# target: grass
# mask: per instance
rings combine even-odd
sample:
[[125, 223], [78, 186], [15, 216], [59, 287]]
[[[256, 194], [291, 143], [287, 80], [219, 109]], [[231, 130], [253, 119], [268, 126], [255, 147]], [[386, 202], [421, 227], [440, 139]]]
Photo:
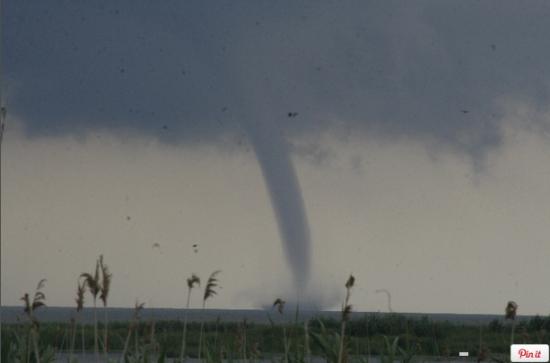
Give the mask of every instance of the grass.
[[[414, 348], [416, 357], [427, 357], [437, 355], [444, 357], [457, 356], [459, 351], [466, 350], [474, 357], [479, 353], [479, 326], [457, 324], [446, 322], [435, 322], [426, 318], [410, 318], [397, 314], [380, 315], [363, 314], [348, 321], [346, 331], [348, 342], [349, 357], [368, 356], [367, 342], [370, 342], [370, 351], [373, 357], [388, 353], [384, 336], [392, 343], [395, 338], [399, 337], [397, 345], [405, 350]], [[246, 329], [248, 338], [247, 356], [252, 358], [255, 345], [260, 353], [259, 357], [270, 360], [273, 356], [282, 358], [285, 350], [283, 340], [283, 328], [287, 330], [298, 329], [296, 334], [287, 334], [292, 337], [292, 349], [305, 345], [305, 329], [303, 325], [297, 327], [292, 321], [274, 325], [248, 322]], [[239, 342], [239, 337], [242, 333], [242, 323], [236, 322], [204, 322], [203, 340], [209, 342], [208, 346], [210, 350], [222, 351], [222, 357], [236, 359], [242, 357], [242, 346]], [[138, 318], [128, 322], [111, 321], [109, 330], [110, 352], [122, 352], [127, 341], [131, 355], [135, 355], [135, 338], [138, 343], [138, 350], [149, 343], [150, 324]], [[333, 349], [339, 347], [339, 332], [341, 328], [341, 321], [331, 319], [319, 318], [311, 320], [308, 326], [312, 356], [329, 357], [324, 348]], [[517, 321], [516, 326], [516, 343], [547, 343], [550, 339], [550, 317], [534, 317], [527, 321]], [[165, 351], [167, 357], [179, 358], [183, 321], [156, 321], [157, 340], [161, 351]], [[483, 344], [493, 356], [505, 355], [509, 349], [510, 328], [501, 319], [483, 325]], [[44, 352], [49, 348], [56, 352], [67, 351], [67, 344], [63, 342], [63, 334], [70, 326], [70, 322], [65, 323], [39, 323], [39, 351]], [[201, 323], [190, 321], [187, 328], [187, 350], [189, 357], [198, 358], [199, 337]], [[17, 335], [23, 339], [28, 329], [28, 322], [16, 324], [3, 325], [3, 343], [16, 345]], [[84, 324], [87, 353], [93, 353], [93, 324]], [[323, 346], [314, 336], [325, 336], [327, 347]], [[288, 354], [290, 359], [296, 354]], [[337, 357], [337, 349], [333, 356]], [[127, 338], [130, 330], [131, 337]], [[79, 358], [80, 353], [74, 354]]]
[[141, 310], [144, 308], [144, 303], [139, 304], [137, 301], [135, 305], [133, 317], [127, 329], [127, 336], [123, 348], [122, 352], [122, 356], [124, 359], [127, 355], [131, 338], [133, 333], [135, 334], [137, 339], [138, 334], [137, 332], [139, 324]]

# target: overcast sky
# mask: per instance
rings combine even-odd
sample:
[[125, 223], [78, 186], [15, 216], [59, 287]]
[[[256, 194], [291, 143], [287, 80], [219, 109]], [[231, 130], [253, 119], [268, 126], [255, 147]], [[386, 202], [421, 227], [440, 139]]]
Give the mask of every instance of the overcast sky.
[[102, 252], [114, 275], [111, 306], [132, 306], [136, 298], [154, 307], [181, 307], [185, 300], [185, 278], [194, 271], [204, 278], [218, 268], [223, 288], [210, 306], [224, 308], [249, 308], [271, 303], [278, 295], [291, 299], [295, 271], [289, 267], [281, 238], [280, 211], [273, 202], [274, 180], [251, 129], [268, 125], [272, 136], [262, 139], [282, 157], [289, 154], [300, 188], [311, 239], [311, 280], [307, 298], [326, 308], [337, 308], [344, 293], [343, 284], [351, 272], [358, 278], [352, 301], [356, 310], [386, 311], [385, 295], [374, 293], [379, 288], [391, 291], [394, 311], [416, 312], [501, 313], [509, 299], [518, 301], [520, 313], [550, 313], [550, 293], [544, 287], [550, 272], [550, 114], [549, 110], [550, 6], [547, 2], [475, 1], [393, 1], [239, 2], [165, 1], [52, 2], [7, 0], [3, 4], [3, 98], [9, 113], [2, 151], [2, 304], [14, 304], [43, 277], [48, 279], [45, 291], [49, 305], [72, 305], [78, 274], [93, 269], [96, 257]]

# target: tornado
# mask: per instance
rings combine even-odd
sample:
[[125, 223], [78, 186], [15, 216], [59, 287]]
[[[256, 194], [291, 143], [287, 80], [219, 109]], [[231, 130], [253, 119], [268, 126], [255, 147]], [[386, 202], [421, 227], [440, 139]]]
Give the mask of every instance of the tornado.
[[247, 132], [263, 174], [264, 180], [269, 193], [273, 210], [276, 217], [280, 236], [287, 262], [294, 278], [294, 286], [299, 294], [305, 292], [310, 278], [310, 251], [311, 247], [310, 232], [306, 212], [299, 182], [290, 155], [288, 142], [281, 133], [275, 122], [264, 122], [247, 123]]

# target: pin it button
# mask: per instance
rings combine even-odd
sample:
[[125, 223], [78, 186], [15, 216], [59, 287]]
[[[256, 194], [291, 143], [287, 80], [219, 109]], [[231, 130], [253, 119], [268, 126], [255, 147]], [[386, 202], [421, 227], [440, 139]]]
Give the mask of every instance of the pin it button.
[[545, 344], [515, 344], [511, 345], [510, 352], [511, 362], [549, 362], [549, 345]]

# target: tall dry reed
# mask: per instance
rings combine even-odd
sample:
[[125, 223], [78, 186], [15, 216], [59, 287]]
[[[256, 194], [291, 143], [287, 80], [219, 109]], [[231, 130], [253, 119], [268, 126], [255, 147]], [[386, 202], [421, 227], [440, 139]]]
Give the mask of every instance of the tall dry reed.
[[38, 346], [38, 340], [39, 336], [38, 331], [39, 327], [39, 323], [34, 313], [37, 309], [45, 305], [45, 294], [41, 291], [43, 288], [46, 280], [42, 278], [37, 285], [32, 301], [31, 301], [28, 293], [25, 293], [21, 299], [24, 303], [24, 311], [25, 315], [28, 319], [30, 324], [30, 337], [33, 346], [35, 358], [37, 363], [40, 363], [40, 354]]
[[[286, 326], [284, 322], [283, 323], [282, 327], [283, 333], [283, 338], [284, 356], [284, 360], [283, 358], [284, 363], [288, 363], [289, 359], [289, 343], [286, 331]], [[277, 311], [282, 317], [284, 313], [284, 307], [286, 303], [285, 301], [280, 298], [278, 298], [273, 302], [273, 307], [276, 307]]]
[[190, 301], [192, 289], [196, 286], [200, 286], [200, 278], [196, 275], [192, 273], [191, 277], [187, 278], [187, 299], [185, 311], [184, 316], [184, 322], [182, 340], [182, 344], [180, 354], [180, 363], [183, 363], [185, 358], [186, 342], [187, 327], [188, 317], [188, 312], [190, 305]]
[[73, 357], [75, 346], [76, 338], [76, 334], [78, 322], [77, 318], [80, 311], [82, 311], [84, 305], [85, 283], [78, 281], [77, 284], [77, 295], [75, 299], [76, 305], [76, 313], [71, 322], [72, 326], [71, 333], [71, 341], [69, 357], [69, 362], [72, 363], [74, 358]]
[[97, 297], [101, 290], [100, 275], [100, 261], [97, 259], [95, 271], [93, 275], [89, 273], [82, 273], [80, 276], [84, 281], [93, 298], [94, 324], [94, 351], [96, 362], [99, 362], [98, 336], [97, 308]]
[[355, 279], [353, 275], [350, 275], [345, 285], [346, 290], [346, 294], [343, 306], [342, 305], [341, 325], [340, 344], [338, 358], [338, 363], [342, 363], [344, 358], [345, 342], [345, 333], [346, 323], [349, 319], [352, 309], [352, 305], [349, 304], [350, 294], [351, 296], [351, 290], [355, 283]]
[[515, 331], [516, 319], [518, 304], [517, 303], [513, 301], [509, 301], [505, 309], [505, 319], [508, 320], [512, 320], [511, 327], [511, 332], [510, 345], [514, 344]]
[[99, 262], [101, 273], [102, 280], [100, 284], [100, 298], [103, 304], [104, 316], [104, 334], [103, 345], [105, 358], [107, 358], [108, 348], [108, 312], [107, 308], [108, 302], [108, 297], [110, 290], [112, 278], [112, 275], [109, 270], [108, 266], [104, 263], [102, 254], [99, 258]]
[[[218, 287], [218, 281], [217, 276], [221, 271], [217, 270], [212, 273], [208, 279], [205, 288], [203, 296], [202, 309], [204, 313], [204, 309], [205, 311], [207, 301], [212, 298], [217, 294], [216, 288]], [[204, 319], [201, 322], [199, 338], [198, 357], [199, 361], [201, 360], [202, 348], [203, 335], [204, 327]]]

